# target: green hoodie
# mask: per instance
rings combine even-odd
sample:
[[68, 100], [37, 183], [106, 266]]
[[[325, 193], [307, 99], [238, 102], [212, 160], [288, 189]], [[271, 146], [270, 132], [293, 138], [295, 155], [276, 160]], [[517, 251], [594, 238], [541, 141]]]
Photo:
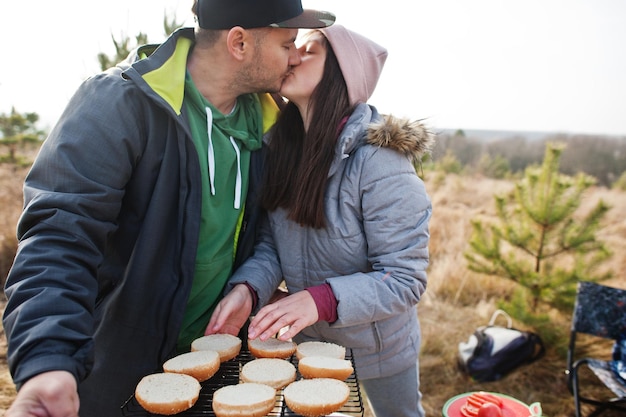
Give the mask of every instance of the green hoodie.
[[221, 297], [223, 287], [232, 272], [238, 225], [242, 214], [248, 187], [250, 152], [261, 148], [263, 131], [263, 124], [260, 101], [257, 95], [250, 94], [240, 96], [230, 114], [224, 115], [203, 97], [195, 86], [188, 73], [185, 82], [185, 96], [184, 105], [187, 109], [193, 140], [198, 152], [202, 178], [202, 210], [199, 245], [195, 266], [195, 276], [184, 317], [178, 344], [178, 352], [188, 352], [192, 340], [203, 335], [207, 324], [216, 304]]

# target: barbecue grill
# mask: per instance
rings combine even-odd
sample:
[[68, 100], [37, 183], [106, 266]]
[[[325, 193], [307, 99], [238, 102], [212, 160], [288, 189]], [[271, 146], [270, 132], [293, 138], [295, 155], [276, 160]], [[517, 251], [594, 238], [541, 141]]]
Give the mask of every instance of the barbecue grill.
[[[185, 412], [176, 415], [182, 417], [210, 417], [215, 416], [212, 407], [212, 398], [215, 391], [223, 386], [239, 384], [240, 380], [239, 373], [244, 364], [256, 358], [248, 351], [243, 349], [236, 358], [222, 363], [217, 373], [210, 379], [201, 383], [201, 389], [199, 397], [195, 405]], [[338, 412], [350, 416], [364, 417], [364, 408], [356, 371], [345, 381], [350, 389], [349, 399]], [[132, 395], [121, 407], [123, 417], [141, 417], [158, 416], [147, 412], [143, 409]], [[289, 409], [284, 401], [281, 389], [277, 391], [275, 407], [267, 416], [295, 417], [300, 416]], [[346, 349], [346, 359], [351, 361], [354, 369], [354, 361], [351, 350]], [[289, 360], [297, 368], [297, 358], [293, 354]], [[297, 371], [296, 380], [300, 379], [301, 375]]]

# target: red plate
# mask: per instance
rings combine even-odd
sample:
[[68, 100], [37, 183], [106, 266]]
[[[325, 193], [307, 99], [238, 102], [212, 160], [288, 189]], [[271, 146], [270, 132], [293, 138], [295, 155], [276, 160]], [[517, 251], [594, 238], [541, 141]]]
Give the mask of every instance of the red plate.
[[[503, 404], [502, 409], [503, 417], [528, 417], [531, 415], [529, 406], [518, 400], [512, 397], [498, 393], [490, 392], [488, 393], [501, 399]], [[475, 392], [471, 392], [454, 396], [445, 403], [442, 411], [443, 413], [443, 417], [462, 417], [461, 411], [461, 407], [465, 405], [468, 397]]]

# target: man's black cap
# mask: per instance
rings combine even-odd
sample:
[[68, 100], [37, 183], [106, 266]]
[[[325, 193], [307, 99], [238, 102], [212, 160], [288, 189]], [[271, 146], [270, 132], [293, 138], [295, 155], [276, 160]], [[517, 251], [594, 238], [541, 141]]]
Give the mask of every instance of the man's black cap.
[[240, 26], [247, 29], [252, 28], [267, 27], [312, 29], [328, 27], [334, 23], [335, 15], [329, 12], [306, 9], [302, 7], [301, 0], [198, 0], [196, 12], [199, 26], [205, 29], [229, 29], [236, 26]]

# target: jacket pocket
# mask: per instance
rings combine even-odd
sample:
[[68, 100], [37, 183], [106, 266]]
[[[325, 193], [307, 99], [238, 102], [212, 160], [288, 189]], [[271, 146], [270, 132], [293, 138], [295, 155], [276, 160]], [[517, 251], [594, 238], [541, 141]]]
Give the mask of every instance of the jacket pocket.
[[332, 328], [325, 322], [319, 322], [316, 324], [303, 330], [303, 336], [307, 339], [329, 341], [343, 346], [361, 351], [367, 354], [375, 354], [381, 352], [383, 347], [384, 342], [376, 322], [347, 327], [337, 328]]

